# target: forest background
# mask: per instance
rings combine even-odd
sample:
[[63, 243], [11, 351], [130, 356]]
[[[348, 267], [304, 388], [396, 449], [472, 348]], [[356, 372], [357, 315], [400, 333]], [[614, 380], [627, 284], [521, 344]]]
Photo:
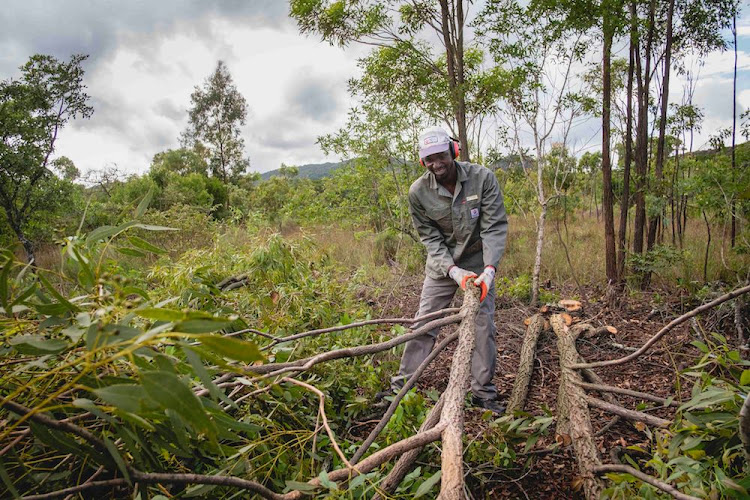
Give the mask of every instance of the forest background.
[[[705, 113], [692, 100], [700, 70], [684, 62], [719, 50], [736, 51], [738, 2], [489, 2], [467, 16], [465, 2], [332, 2], [293, 0], [289, 12], [301, 30], [338, 46], [361, 43], [372, 47], [348, 89], [357, 102], [344, 128], [318, 138], [321, 149], [346, 159], [326, 177], [310, 180], [286, 164], [269, 180], [251, 172], [242, 130], [249, 108], [223, 61], [190, 95], [189, 124], [180, 137], [181, 147], [156, 153], [147, 173], [127, 176], [111, 166], [81, 174], [69, 158], [54, 155], [60, 129], [95, 112], [86, 93], [83, 54], [62, 61], [48, 55], [32, 55], [17, 78], [0, 83], [0, 206], [0, 243], [5, 248], [0, 283], [4, 334], [2, 462], [3, 495], [47, 492], [104, 478], [130, 482], [131, 463], [146, 471], [185, 471], [252, 477], [271, 489], [357, 497], [372, 497], [388, 470], [371, 471], [345, 490], [325, 475], [342, 463], [317, 430], [317, 399], [305, 395], [304, 388], [249, 379], [228, 387], [214, 384], [212, 376], [237, 367], [230, 362], [286, 361], [348, 345], [380, 341], [404, 329], [357, 328], [345, 336], [311, 338], [298, 345], [277, 341], [287, 334], [392, 314], [413, 315], [397, 296], [421, 275], [425, 254], [408, 218], [407, 188], [420, 173], [415, 144], [420, 128], [437, 124], [449, 129], [461, 144], [461, 158], [493, 169], [503, 190], [511, 227], [497, 290], [507, 306], [530, 310], [569, 297], [616, 311], [643, 304], [666, 320], [748, 282], [750, 275], [750, 146], [750, 119], [735, 103], [732, 128], [711, 131], [710, 150], [694, 151], [693, 139]], [[747, 496], [742, 444], [736, 431], [750, 381], [747, 359], [748, 305], [739, 297], [695, 329], [703, 334], [672, 353], [680, 362], [665, 368], [680, 407], [670, 435], [683, 437], [676, 446], [665, 446], [666, 435], [650, 434], [629, 462], [697, 496]], [[533, 468], [533, 447], [555, 453], [566, 445], [549, 438], [552, 413], [541, 407], [493, 421], [467, 446], [467, 462], [490, 464], [518, 479]], [[397, 352], [387, 352], [366, 363], [311, 371], [307, 380], [326, 393], [335, 429], [348, 429], [368, 412], [370, 398], [396, 369]], [[27, 433], [23, 411], [7, 407], [8, 402], [64, 419], [78, 416], [100, 435], [110, 455], [32, 423]], [[429, 392], [408, 397], [385, 432], [385, 444], [412, 434], [432, 402]], [[575, 124], [591, 117], [601, 121], [601, 151], [580, 153], [568, 139]], [[391, 494], [408, 498], [429, 494], [441, 473], [423, 464]], [[606, 495], [660, 495], [658, 488], [615, 474]], [[497, 491], [497, 471], [477, 467], [467, 481], [473, 493]], [[232, 495], [232, 488], [197, 486], [168, 494]], [[201, 412], [168, 397], [170, 391], [190, 399], [198, 388]], [[166, 494], [145, 480], [135, 488], [144, 497]], [[240, 335], [242, 342], [217, 341], [213, 331]], [[348, 432], [341, 445], [354, 449], [361, 438]], [[687, 82], [685, 88], [671, 88], [675, 72]], [[625, 47], [627, 58], [612, 57], [613, 46]], [[494, 130], [494, 145], [484, 140], [488, 127]], [[302, 481], [319, 476], [314, 488]]]

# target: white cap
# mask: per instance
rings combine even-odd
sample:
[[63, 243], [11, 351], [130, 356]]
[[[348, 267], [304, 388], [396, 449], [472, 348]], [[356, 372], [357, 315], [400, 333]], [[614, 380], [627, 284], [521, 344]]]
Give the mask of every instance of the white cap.
[[447, 133], [442, 129], [438, 127], [435, 127], [423, 130], [419, 137], [419, 158], [425, 158], [430, 155], [446, 151], [450, 149], [451, 139]]

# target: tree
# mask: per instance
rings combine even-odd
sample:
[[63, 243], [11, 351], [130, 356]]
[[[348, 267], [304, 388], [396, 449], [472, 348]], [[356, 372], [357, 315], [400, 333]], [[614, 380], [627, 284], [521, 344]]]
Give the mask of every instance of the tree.
[[225, 184], [233, 181], [249, 168], [249, 161], [244, 155], [244, 140], [241, 136], [241, 126], [245, 125], [248, 106], [246, 100], [237, 89], [224, 62], [219, 60], [213, 74], [206, 79], [202, 88], [196, 86], [191, 96], [191, 107], [189, 111], [189, 126], [183, 136], [184, 146], [199, 145], [205, 147], [211, 173]]
[[72, 160], [65, 156], [62, 156], [52, 161], [52, 166], [57, 173], [64, 179], [68, 181], [74, 181], [80, 177], [80, 172]]
[[[469, 0], [440, 0], [437, 4], [423, 0], [411, 1], [390, 1], [332, 2], [324, 0], [291, 0], [290, 12], [303, 33], [319, 33], [327, 42], [343, 46], [354, 41], [382, 49], [377, 57], [399, 61], [397, 67], [404, 70], [397, 75], [400, 80], [421, 80], [426, 84], [442, 85], [447, 92], [440, 94], [438, 101], [432, 102], [433, 110], [432, 116], [442, 116], [442, 120], [458, 137], [461, 147], [461, 160], [466, 161], [470, 160], [469, 127], [472, 94], [467, 91], [482, 80], [472, 80], [467, 73], [467, 44], [464, 31], [468, 18]], [[429, 44], [418, 37], [425, 31], [442, 42], [445, 52], [438, 62], [432, 54]], [[400, 87], [408, 93], [413, 92], [419, 93], [420, 86]], [[441, 112], [447, 108], [451, 112], [447, 116]], [[483, 97], [479, 92], [474, 97]]]
[[35, 55], [21, 68], [21, 78], [17, 80], [10, 79], [0, 83], [0, 134], [2, 138], [0, 145], [0, 205], [4, 209], [8, 223], [24, 247], [30, 262], [34, 259], [34, 246], [25, 232], [31, 218], [43, 212], [53, 210], [56, 204], [61, 201], [58, 196], [50, 196], [50, 190], [55, 190], [56, 179], [49, 167], [59, 131], [72, 119], [78, 117], [89, 118], [94, 110], [87, 103], [89, 96], [84, 92], [82, 63], [89, 56], [76, 54], [67, 62], [61, 62], [52, 56]]

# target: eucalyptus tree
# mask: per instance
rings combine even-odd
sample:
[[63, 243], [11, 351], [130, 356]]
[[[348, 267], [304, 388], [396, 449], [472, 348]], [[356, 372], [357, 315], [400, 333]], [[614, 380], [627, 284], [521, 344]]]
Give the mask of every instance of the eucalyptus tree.
[[88, 55], [74, 55], [66, 63], [47, 55], [34, 55], [22, 66], [20, 79], [10, 79], [0, 83], [0, 177], [0, 205], [4, 209], [7, 222], [25, 248], [29, 262], [34, 260], [34, 245], [27, 235], [27, 227], [33, 218], [51, 210], [61, 202], [62, 186], [50, 168], [59, 132], [70, 120], [78, 117], [89, 118], [94, 111], [88, 104], [89, 97], [85, 92], [83, 63]]
[[[379, 84], [385, 84], [390, 89], [400, 89], [397, 99], [405, 99], [404, 105], [416, 105], [429, 120], [443, 122], [459, 140], [461, 147], [461, 160], [470, 160], [469, 129], [472, 121], [482, 116], [482, 102], [490, 106], [494, 101], [492, 93], [498, 91], [498, 81], [492, 74], [484, 75], [468, 71], [473, 59], [477, 56], [479, 49], [473, 41], [467, 40], [470, 0], [440, 0], [436, 2], [424, 0], [363, 0], [348, 2], [321, 0], [291, 0], [290, 13], [303, 33], [316, 33], [332, 45], [346, 46], [351, 43], [360, 43], [377, 48], [366, 64], [377, 71], [370, 74]], [[434, 54], [432, 47], [436, 43], [442, 44], [443, 54]], [[399, 85], [379, 77], [385, 73], [396, 78]], [[424, 92], [419, 91], [422, 84], [430, 88]]]
[[241, 135], [241, 126], [245, 125], [248, 107], [246, 100], [237, 89], [226, 65], [223, 61], [218, 61], [215, 71], [206, 79], [202, 87], [196, 86], [191, 96], [191, 106], [189, 110], [189, 125], [183, 136], [184, 146], [190, 146], [199, 151], [204, 151], [207, 157], [211, 173], [225, 184], [233, 181], [248, 169], [249, 162], [244, 153], [244, 140]]

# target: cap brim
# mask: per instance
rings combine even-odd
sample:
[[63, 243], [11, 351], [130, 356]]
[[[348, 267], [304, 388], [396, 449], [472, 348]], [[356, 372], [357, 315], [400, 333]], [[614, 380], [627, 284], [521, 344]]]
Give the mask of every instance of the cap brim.
[[443, 152], [449, 150], [449, 145], [445, 143], [441, 144], [436, 144], [428, 146], [419, 150], [420, 158], [425, 158], [430, 155]]

